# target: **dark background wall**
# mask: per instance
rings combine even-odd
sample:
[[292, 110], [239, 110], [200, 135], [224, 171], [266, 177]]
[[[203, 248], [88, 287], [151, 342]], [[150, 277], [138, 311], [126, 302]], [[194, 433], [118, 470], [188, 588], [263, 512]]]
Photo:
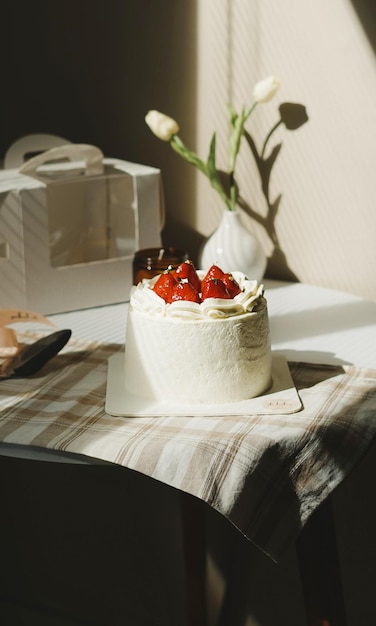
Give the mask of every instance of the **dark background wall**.
[[[188, 134], [194, 134], [195, 122], [194, 116], [196, 53], [196, 0], [83, 0], [20, 0], [2, 0], [0, 13], [1, 27], [0, 48], [1, 70], [0, 109], [0, 161], [13, 141], [30, 133], [47, 133], [61, 136], [74, 143], [91, 143], [99, 146], [105, 155], [156, 166], [174, 173], [181, 165], [168, 147], [154, 138], [143, 120], [148, 109], [157, 108], [180, 120]], [[172, 187], [164, 181], [167, 208], [177, 203]]]
[[4, 154], [9, 144], [22, 135], [37, 132], [59, 134], [74, 142], [83, 141], [97, 143], [108, 156], [141, 159], [148, 155], [149, 132], [144, 123], [144, 115], [149, 108], [159, 108], [184, 115], [184, 104], [194, 96], [188, 65], [194, 64], [195, 48], [195, 2], [164, 0], [153, 2], [145, 0], [56, 0], [52, 2], [45, 0], [24, 1], [3, 0], [0, 13], [1, 27], [0, 47], [2, 74], [1, 101], [0, 154]]

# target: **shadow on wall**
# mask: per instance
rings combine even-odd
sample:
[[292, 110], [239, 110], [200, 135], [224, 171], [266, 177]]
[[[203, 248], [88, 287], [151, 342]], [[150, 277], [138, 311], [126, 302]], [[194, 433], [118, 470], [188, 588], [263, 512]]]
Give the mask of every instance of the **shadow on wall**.
[[270, 180], [272, 169], [281, 150], [283, 143], [277, 143], [268, 153], [268, 145], [272, 136], [279, 126], [284, 125], [287, 130], [296, 130], [308, 121], [308, 117], [305, 106], [301, 104], [285, 102], [279, 106], [280, 119], [276, 122], [267, 135], [261, 150], [258, 149], [251, 135], [245, 130], [245, 138], [253, 156], [260, 176], [261, 186], [267, 207], [266, 216], [259, 214], [240, 194], [238, 198], [238, 204], [247, 214], [264, 228], [273, 245], [273, 251], [268, 260], [266, 275], [276, 279], [298, 281], [297, 277], [289, 267], [284, 253], [281, 248], [275, 224], [282, 198], [282, 193], [273, 200], [270, 196]]
[[376, 3], [372, 0], [352, 0], [353, 7], [357, 14], [361, 24], [368, 39], [372, 47], [376, 52]]

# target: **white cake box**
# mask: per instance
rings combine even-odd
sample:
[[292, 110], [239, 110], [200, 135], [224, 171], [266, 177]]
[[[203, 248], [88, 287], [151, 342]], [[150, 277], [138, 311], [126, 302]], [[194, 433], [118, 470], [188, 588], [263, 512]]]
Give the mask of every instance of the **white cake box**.
[[160, 170], [147, 166], [104, 157], [98, 147], [82, 144], [68, 144], [51, 149], [27, 161], [18, 169], [0, 170], [0, 308], [21, 308], [49, 314], [127, 301], [132, 283], [132, 264], [134, 252], [139, 249], [160, 246], [163, 209], [162, 187]]

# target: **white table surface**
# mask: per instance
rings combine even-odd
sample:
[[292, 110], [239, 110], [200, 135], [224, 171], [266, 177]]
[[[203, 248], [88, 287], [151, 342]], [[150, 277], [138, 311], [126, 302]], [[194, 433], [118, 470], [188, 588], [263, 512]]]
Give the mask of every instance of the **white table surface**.
[[[288, 283], [266, 280], [265, 283], [269, 314], [272, 343], [272, 350], [282, 352], [288, 360], [333, 364], [347, 364], [376, 369], [376, 302], [369, 302], [353, 295], [324, 288], [297, 283]], [[49, 316], [59, 328], [70, 328], [74, 338], [89, 340], [96, 339], [104, 342], [120, 344], [124, 343], [128, 303], [122, 303], [105, 307], [101, 307], [53, 315]], [[23, 447], [0, 443], [0, 454], [48, 460], [64, 460], [68, 462], [89, 462], [58, 452], [27, 449]]]

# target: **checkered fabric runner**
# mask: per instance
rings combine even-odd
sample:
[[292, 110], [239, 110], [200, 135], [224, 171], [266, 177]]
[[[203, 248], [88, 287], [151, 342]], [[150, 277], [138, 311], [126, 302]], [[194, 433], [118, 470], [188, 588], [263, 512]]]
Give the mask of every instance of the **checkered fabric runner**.
[[376, 371], [348, 366], [324, 366], [290, 362], [290, 370], [303, 404], [303, 410], [293, 415], [246, 415], [242, 416], [130, 418], [109, 416], [105, 412], [107, 359], [121, 347], [71, 339], [63, 351], [48, 363], [39, 374], [23, 379], [12, 378], [0, 381], [0, 441], [85, 455], [130, 468], [198, 497], [225, 516], [246, 536], [275, 560], [294, 539], [309, 516], [358, 463], [376, 434]]

